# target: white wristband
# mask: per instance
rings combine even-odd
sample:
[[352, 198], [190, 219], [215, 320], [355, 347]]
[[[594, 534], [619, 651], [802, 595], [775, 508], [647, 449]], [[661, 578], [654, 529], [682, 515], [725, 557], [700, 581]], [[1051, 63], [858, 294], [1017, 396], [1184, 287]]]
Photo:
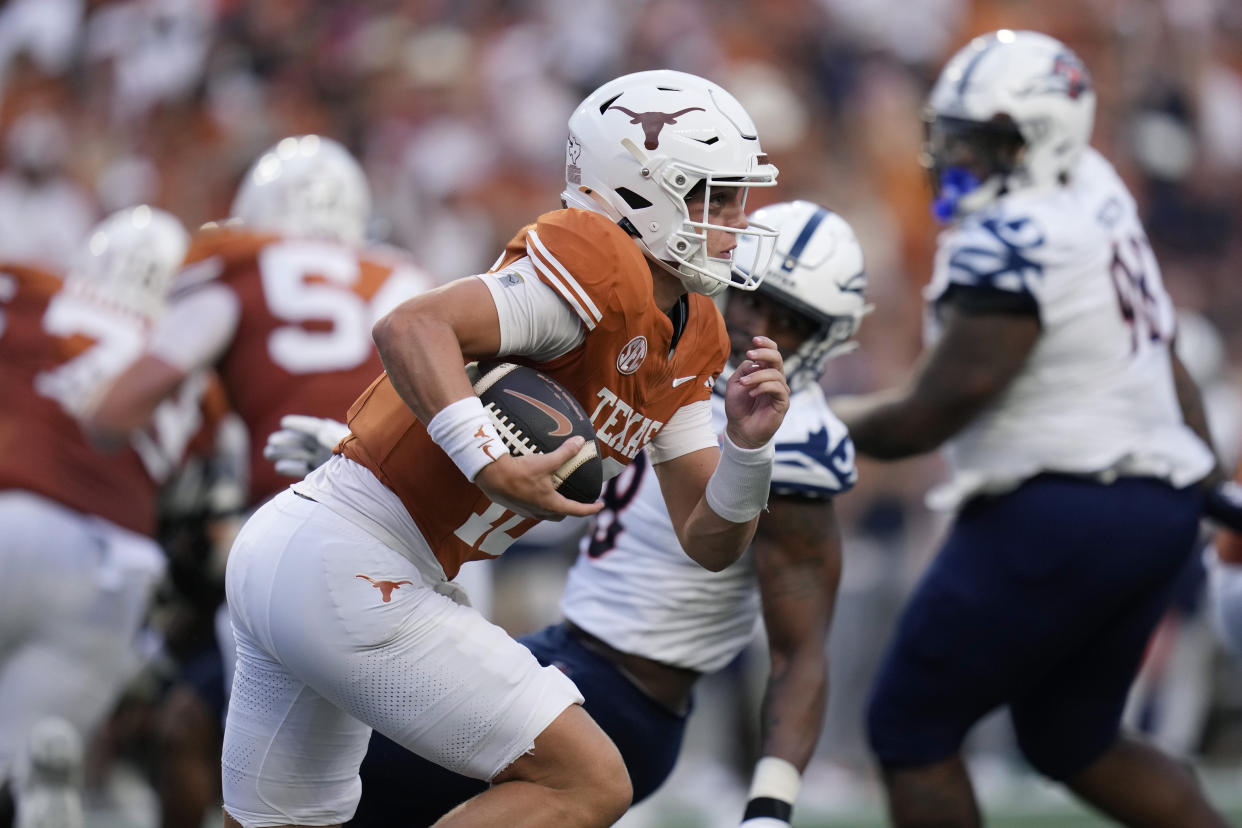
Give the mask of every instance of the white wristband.
[[507, 449], [496, 430], [491, 417], [477, 396], [471, 396], [453, 402], [438, 412], [426, 426], [429, 436], [455, 463], [467, 479], [472, 482], [484, 467], [507, 453]]
[[741, 449], [731, 441], [726, 432], [723, 436], [719, 461], [707, 484], [705, 494], [709, 507], [723, 519], [736, 523], [745, 523], [756, 517], [766, 506], [771, 484], [772, 467], [775, 451], [772, 441], [756, 449]]
[[795, 765], [781, 758], [765, 756], [756, 763], [748, 798], [748, 802], [743, 824], [762, 824], [761, 820], [772, 820], [772, 824], [788, 824], [791, 819], [792, 809], [800, 788], [801, 776]]

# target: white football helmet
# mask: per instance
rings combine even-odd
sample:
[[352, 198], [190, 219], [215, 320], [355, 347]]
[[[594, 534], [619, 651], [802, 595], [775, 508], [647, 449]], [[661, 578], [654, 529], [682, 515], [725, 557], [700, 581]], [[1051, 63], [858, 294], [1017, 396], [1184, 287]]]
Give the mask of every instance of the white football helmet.
[[153, 323], [163, 312], [169, 287], [183, 261], [190, 238], [179, 220], [165, 211], [144, 204], [112, 213], [92, 229], [67, 274], [66, 290], [96, 303], [125, 311]]
[[[762, 269], [747, 275], [735, 267], [735, 259], [709, 257], [706, 245], [707, 229], [725, 230], [739, 237], [767, 238], [769, 255], [774, 232], [753, 223], [743, 230], [709, 223], [708, 212], [713, 187], [774, 186], [778, 172], [761, 149], [753, 122], [738, 101], [721, 87], [695, 75], [668, 70], [653, 70], [626, 75], [604, 84], [581, 103], [569, 120], [564, 204], [608, 215], [634, 238], [647, 257], [678, 277], [689, 291], [713, 296], [730, 286], [753, 291], [762, 275]], [[701, 182], [705, 182], [703, 215], [691, 217], [684, 197]]]
[[369, 186], [362, 168], [352, 155], [337, 141], [318, 135], [303, 135], [284, 138], [258, 158], [249, 169], [232, 204], [231, 215], [252, 227], [293, 236], [335, 240], [350, 244], [362, 242], [371, 209]]
[[[817, 204], [799, 200], [770, 205], [756, 211], [751, 218], [777, 229], [776, 249], [759, 284], [758, 291], [818, 323], [818, 328], [792, 353], [784, 356], [784, 368], [791, 389], [796, 389], [818, 381], [828, 359], [854, 350], [858, 344], [852, 340], [866, 314], [874, 308], [863, 299], [867, 281], [862, 250], [850, 225], [839, 215]], [[740, 267], [748, 268], [753, 264], [754, 241], [741, 239], [737, 253]]]
[[1090, 77], [1079, 57], [1060, 41], [1038, 32], [1001, 30], [975, 38], [948, 61], [931, 92], [927, 109], [927, 141], [923, 161], [932, 174], [937, 196], [934, 212], [944, 221], [979, 209], [1008, 192], [1025, 187], [1048, 187], [1063, 182], [1079, 159], [1091, 136], [1096, 100]]

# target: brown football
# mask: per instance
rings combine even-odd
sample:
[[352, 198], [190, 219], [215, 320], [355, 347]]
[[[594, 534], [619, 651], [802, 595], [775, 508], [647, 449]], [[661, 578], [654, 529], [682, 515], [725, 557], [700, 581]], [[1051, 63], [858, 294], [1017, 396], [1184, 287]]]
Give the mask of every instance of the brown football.
[[475, 391], [491, 415], [498, 431], [510, 453], [516, 456], [553, 451], [575, 433], [587, 439], [583, 447], [554, 473], [558, 491], [570, 499], [589, 504], [599, 498], [603, 480], [603, 467], [590, 418], [584, 408], [563, 385], [549, 375], [530, 367], [508, 362], [485, 362], [466, 366]]

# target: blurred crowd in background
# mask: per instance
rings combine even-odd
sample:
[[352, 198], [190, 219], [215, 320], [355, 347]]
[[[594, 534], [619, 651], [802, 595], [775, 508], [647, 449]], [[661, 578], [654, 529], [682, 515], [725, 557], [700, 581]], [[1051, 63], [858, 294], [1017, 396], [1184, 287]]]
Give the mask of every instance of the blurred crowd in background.
[[[905, 375], [921, 346], [922, 296], [936, 233], [919, 159], [923, 97], [945, 59], [973, 35], [1001, 27], [1039, 29], [1064, 41], [1084, 58], [1100, 96], [1093, 143], [1113, 161], [1138, 199], [1170, 293], [1186, 313], [1180, 346], [1209, 398], [1209, 416], [1228, 467], [1242, 448], [1242, 132], [1242, 4], [1232, 0], [257, 0], [9, 0], [0, 7], [0, 260], [32, 262], [60, 273], [94, 221], [114, 209], [142, 201], [169, 210], [191, 227], [226, 216], [241, 174], [260, 152], [285, 135], [314, 132], [337, 138], [359, 156], [376, 198], [371, 237], [403, 247], [442, 282], [486, 270], [521, 223], [560, 204], [566, 119], [584, 95], [612, 76], [662, 66], [703, 75], [731, 90], [755, 117], [764, 147], [782, 172], [775, 192], [754, 192], [751, 204], [802, 197], [828, 205], [849, 219], [863, 243], [875, 312], [861, 327], [862, 350], [829, 366], [828, 391], [857, 392], [891, 385]], [[861, 462], [859, 486], [837, 504], [846, 532], [846, 567], [832, 640], [833, 697], [821, 753], [819, 791], [863, 787], [869, 768], [860, 714], [870, 674], [901, 600], [937, 540], [944, 519], [926, 510], [921, 496], [941, 473], [936, 458], [889, 465]], [[1242, 762], [1242, 670], [1216, 647], [1200, 614], [1201, 575], [1191, 570], [1175, 617], [1162, 628], [1134, 698], [1131, 720], [1177, 752], [1223, 764]], [[220, 598], [220, 522], [169, 516], [165, 538], [173, 567], [151, 625], [159, 656], [113, 718], [96, 755], [122, 754], [158, 787], [169, 679], [212, 643], [212, 610]], [[555, 618], [560, 579], [575, 550], [572, 541], [550, 541], [541, 551], [518, 550], [493, 566], [496, 619], [520, 635]], [[730, 692], [748, 687], [742, 663], [700, 694], [708, 734], [682, 761], [744, 767], [753, 718]], [[978, 734], [978, 751], [1005, 766], [1015, 762], [1001, 722]]]

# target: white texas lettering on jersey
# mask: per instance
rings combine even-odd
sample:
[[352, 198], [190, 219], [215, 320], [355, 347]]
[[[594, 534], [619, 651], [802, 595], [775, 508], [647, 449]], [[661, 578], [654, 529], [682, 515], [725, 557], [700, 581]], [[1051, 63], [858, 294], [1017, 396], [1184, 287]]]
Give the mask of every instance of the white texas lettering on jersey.
[[1172, 306], [1131, 196], [1110, 164], [1088, 147], [1066, 187], [1019, 192], [945, 230], [939, 241], [929, 298], [928, 339], [936, 338], [935, 302], [956, 286], [1004, 292], [1038, 310], [1041, 334], [1023, 369], [997, 400], [947, 444], [947, 455], [955, 476], [928, 496], [931, 506], [953, 509], [975, 492], [1000, 492], [1041, 471], [1149, 475], [1167, 479], [1180, 487], [1199, 479], [1212, 466], [1211, 454], [1184, 423], [1174, 389], [1169, 350], [1175, 324]]
[[642, 449], [662, 427], [664, 423], [645, 416], [607, 387], [603, 387], [596, 393], [599, 401], [591, 415], [591, 420], [596, 432], [596, 440], [632, 461]]
[[[643, 452], [604, 488], [605, 509], [598, 514], [591, 533], [582, 542], [580, 554], [570, 572], [561, 605], [565, 617], [583, 629], [603, 637], [620, 650], [706, 673], [724, 667], [753, 637], [760, 609], [758, 588], [751, 553], [721, 572], [712, 573], [693, 562], [683, 551], [669, 519], [659, 485]], [[794, 393], [785, 419], [776, 434], [772, 487], [773, 494], [825, 498], [847, 491], [855, 484], [854, 449], [845, 426], [831, 412], [818, 385]], [[714, 425], [719, 433], [726, 425], [723, 397], [717, 393], [712, 399]]]

